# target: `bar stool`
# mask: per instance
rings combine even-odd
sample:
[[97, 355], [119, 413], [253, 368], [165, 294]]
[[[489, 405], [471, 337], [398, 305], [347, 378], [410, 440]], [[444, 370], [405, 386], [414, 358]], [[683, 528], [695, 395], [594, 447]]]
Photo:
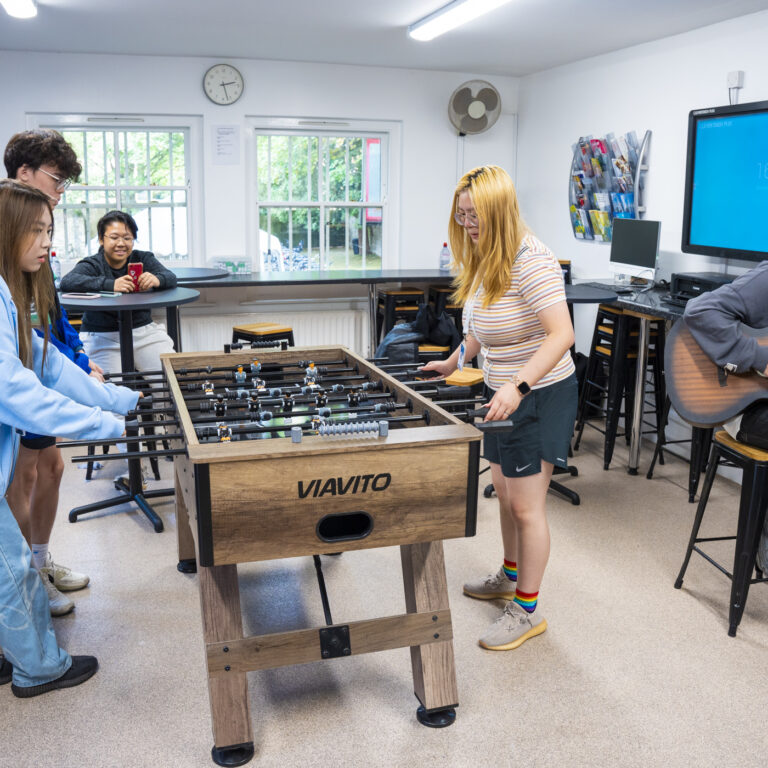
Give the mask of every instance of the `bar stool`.
[[414, 320], [420, 307], [424, 302], [424, 293], [418, 289], [401, 289], [399, 290], [382, 290], [378, 292], [377, 322], [377, 339], [381, 339], [383, 330], [384, 336], [392, 329], [398, 320]]
[[232, 333], [232, 344], [241, 341], [253, 342], [260, 341], [281, 341], [285, 340], [289, 346], [294, 346], [294, 338], [292, 326], [283, 326], [276, 323], [262, 322], [256, 323], [233, 326]]
[[[620, 416], [631, 413], [634, 401], [634, 370], [638, 356], [636, 342], [639, 335], [637, 319], [627, 315], [621, 309], [607, 305], [599, 305], [586, 374], [579, 401], [574, 450], [578, 450], [585, 426], [589, 426], [604, 434], [604, 469], [608, 469], [611, 463]], [[666, 394], [662, 370], [664, 323], [660, 321], [652, 324], [651, 331], [652, 346], [649, 350], [648, 363], [652, 376], [652, 390], [656, 419], [655, 432], [663, 434], [662, 407]], [[589, 422], [597, 416], [605, 419], [603, 428]], [[629, 434], [625, 428], [624, 436], [629, 443]], [[623, 400], [626, 409], [621, 410]]]
[[656, 461], [660, 459], [663, 465], [663, 448], [668, 445], [690, 442], [691, 446], [689, 460], [689, 480], [688, 484], [689, 504], [694, 502], [701, 474], [706, 470], [708, 457], [712, 443], [713, 433], [713, 428], [692, 427], [691, 437], [672, 440], [666, 440], [665, 429], [668, 422], [668, 417], [671, 406], [671, 399], [666, 395], [662, 419], [662, 429], [658, 438], [653, 457], [646, 476], [648, 480], [652, 478]]
[[420, 344], [418, 347], [418, 356], [420, 364], [435, 360], [443, 360], [447, 358], [451, 351], [449, 346], [445, 346], [429, 344]]
[[[731, 587], [728, 635], [734, 637], [742, 617], [750, 584], [768, 582], [766, 577], [751, 578], [759, 541], [765, 518], [768, 504], [768, 452], [737, 441], [724, 430], [715, 434], [707, 471], [683, 564], [674, 586], [680, 590], [692, 551], [696, 551], [731, 580]], [[721, 462], [729, 466], [734, 466], [742, 469], [742, 483], [736, 536], [698, 537], [699, 531], [708, 499], [717, 469]], [[701, 542], [735, 540], [733, 573], [729, 572], [696, 545]]]

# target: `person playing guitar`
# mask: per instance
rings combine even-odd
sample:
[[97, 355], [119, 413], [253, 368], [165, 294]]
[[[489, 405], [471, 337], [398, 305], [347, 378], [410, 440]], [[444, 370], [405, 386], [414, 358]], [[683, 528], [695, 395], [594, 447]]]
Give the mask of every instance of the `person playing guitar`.
[[[688, 302], [684, 316], [686, 326], [702, 350], [726, 375], [754, 373], [761, 377], [768, 377], [768, 344], [760, 345], [760, 334], [748, 333], [742, 326], [752, 329], [768, 328], [768, 261], [763, 261], [755, 268], [714, 291], [705, 293]], [[768, 398], [768, 389], [765, 395], [748, 406], [743, 412], [723, 425], [733, 438], [768, 451]], [[757, 567], [764, 572], [768, 569], [768, 518], [763, 530], [757, 557]]]

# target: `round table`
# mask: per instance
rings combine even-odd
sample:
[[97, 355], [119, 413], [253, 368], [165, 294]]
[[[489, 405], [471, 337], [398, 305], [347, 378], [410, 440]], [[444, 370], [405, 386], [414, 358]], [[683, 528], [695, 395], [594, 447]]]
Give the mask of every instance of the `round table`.
[[172, 289], [122, 294], [118, 296], [100, 296], [92, 298], [71, 298], [68, 293], [60, 294], [60, 303], [68, 311], [86, 312], [96, 310], [118, 313], [119, 336], [122, 372], [131, 372], [135, 370], [133, 350], [132, 321], [133, 310], [150, 310], [162, 307], [166, 308], [167, 332], [173, 341], [176, 351], [181, 351], [181, 340], [177, 307], [195, 301], [199, 296], [199, 292], [190, 288], [178, 287]]
[[596, 287], [584, 284], [566, 284], [565, 289], [567, 303], [571, 304], [586, 303], [599, 303], [615, 301], [618, 297], [617, 293], [611, 290]]
[[226, 269], [218, 268], [188, 267], [179, 267], [171, 270], [176, 277], [179, 284], [188, 284], [202, 281], [222, 279], [230, 274]]

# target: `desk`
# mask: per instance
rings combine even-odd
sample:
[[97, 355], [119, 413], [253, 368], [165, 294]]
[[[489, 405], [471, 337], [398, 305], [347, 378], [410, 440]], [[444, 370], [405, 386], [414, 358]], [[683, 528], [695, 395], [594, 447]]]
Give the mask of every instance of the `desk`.
[[660, 318], [674, 322], [684, 314], [684, 308], [662, 303], [661, 298], [667, 291], [652, 290], [618, 296], [614, 303], [631, 315], [639, 318], [640, 322], [634, 398], [634, 408], [632, 417], [628, 469], [628, 474], [638, 475], [644, 402], [645, 372], [648, 356], [649, 324], [652, 319]]
[[[176, 349], [180, 349], [180, 339], [177, 306], [195, 301], [199, 296], [199, 291], [186, 288], [174, 288], [166, 290], [122, 294], [114, 297], [106, 296], [90, 299], [73, 299], [60, 296], [61, 305], [66, 309], [85, 312], [95, 310], [118, 312], [121, 365], [123, 373], [134, 371], [132, 312], [136, 310], [166, 307], [167, 329]], [[83, 514], [133, 501], [151, 521], [156, 532], [162, 532], [164, 525], [146, 499], [173, 495], [174, 489], [161, 489], [144, 492], [142, 484], [140, 458], [128, 458], [128, 483], [115, 481], [116, 489], [124, 491], [120, 495], [104, 500], [72, 509], [69, 514], [69, 522], [74, 522]], [[138, 427], [127, 428], [127, 443], [130, 453], [139, 451]]]
[[68, 311], [86, 312], [94, 310], [116, 312], [118, 316], [119, 334], [121, 354], [121, 366], [124, 373], [134, 371], [135, 367], [133, 355], [132, 314], [134, 310], [156, 309], [162, 307], [166, 307], [167, 332], [173, 341], [176, 351], [181, 351], [181, 341], [177, 307], [195, 301], [199, 296], [199, 291], [183, 287], [173, 289], [122, 294], [118, 296], [101, 296], [91, 299], [81, 299], [65, 298], [66, 294], [59, 294], [61, 305]]
[[176, 277], [178, 284], [186, 284], [203, 282], [222, 279], [230, 274], [227, 270], [219, 268], [181, 267], [171, 270]]
[[220, 279], [204, 280], [195, 280], [196, 287], [209, 287], [222, 288], [317, 285], [330, 284], [357, 284], [367, 286], [370, 336], [370, 357], [374, 354], [378, 341], [376, 335], [377, 285], [387, 283], [428, 283], [438, 285], [449, 285], [454, 278], [451, 274], [441, 270], [391, 269], [393, 270], [337, 270], [286, 272], [261, 272], [244, 275], [229, 275]]

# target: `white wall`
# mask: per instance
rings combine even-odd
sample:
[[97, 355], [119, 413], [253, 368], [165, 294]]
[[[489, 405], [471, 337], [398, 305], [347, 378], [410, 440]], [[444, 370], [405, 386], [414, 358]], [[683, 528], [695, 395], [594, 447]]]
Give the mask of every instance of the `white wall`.
[[[577, 241], [572, 234], [568, 212], [568, 180], [572, 145], [581, 136], [636, 131], [640, 138], [646, 129], [653, 131], [647, 187], [647, 218], [662, 221], [660, 264], [662, 278], [681, 271], [725, 271], [724, 261], [681, 252], [682, 222], [688, 111], [728, 103], [726, 76], [730, 70], [745, 70], [745, 86], [739, 93], [739, 103], [768, 99], [768, 12], [763, 12], [525, 77], [520, 83], [518, 184], [522, 207], [531, 226], [560, 258], [571, 258], [575, 277], [608, 277], [609, 245]], [[588, 348], [592, 329], [589, 309], [579, 307], [576, 318], [579, 349]], [[728, 272], [742, 272], [750, 262], [729, 262]]]
[[[203, 118], [205, 249], [193, 257], [199, 262], [221, 255], [246, 254], [246, 142], [241, 143], [241, 163], [232, 167], [212, 164], [210, 127], [221, 124], [239, 124], [244, 131], [248, 116], [262, 116], [401, 121], [402, 127], [402, 166], [399, 203], [400, 229], [393, 268], [436, 268], [441, 242], [446, 239], [448, 210], [457, 172], [457, 137], [447, 118], [447, 103], [453, 89], [473, 74], [251, 60], [229, 60], [245, 75], [245, 94], [236, 104], [225, 108], [214, 105], [203, 95], [201, 78], [213, 59], [0, 52], [0, 141], [3, 145], [13, 133], [26, 127], [26, 113], [59, 112], [126, 115], [139, 113], [196, 115]], [[495, 76], [487, 78], [500, 90], [505, 113], [491, 131], [480, 137], [465, 139], [464, 160], [494, 162], [514, 171], [514, 134], [518, 79]]]

